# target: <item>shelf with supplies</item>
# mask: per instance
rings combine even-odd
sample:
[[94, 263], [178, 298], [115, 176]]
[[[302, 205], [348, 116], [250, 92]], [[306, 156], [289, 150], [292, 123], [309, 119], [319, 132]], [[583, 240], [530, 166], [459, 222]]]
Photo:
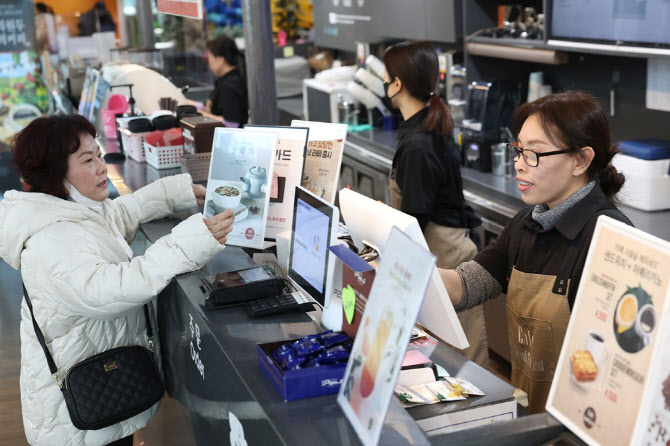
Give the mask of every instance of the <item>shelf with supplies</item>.
[[531, 40], [516, 38], [496, 38], [480, 36], [478, 32], [468, 37], [466, 41], [466, 50], [468, 54], [472, 55], [514, 60], [553, 65], [560, 65], [568, 63], [568, 54], [555, 48], [548, 46], [544, 40]]

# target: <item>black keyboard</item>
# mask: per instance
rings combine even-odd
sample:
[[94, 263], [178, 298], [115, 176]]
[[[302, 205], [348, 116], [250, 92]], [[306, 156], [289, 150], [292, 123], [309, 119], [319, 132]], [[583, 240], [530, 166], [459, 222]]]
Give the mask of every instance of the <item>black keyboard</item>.
[[260, 317], [297, 309], [305, 310], [312, 308], [308, 300], [299, 293], [292, 293], [290, 294], [284, 294], [276, 296], [249, 301], [246, 305], [246, 309], [250, 317]]

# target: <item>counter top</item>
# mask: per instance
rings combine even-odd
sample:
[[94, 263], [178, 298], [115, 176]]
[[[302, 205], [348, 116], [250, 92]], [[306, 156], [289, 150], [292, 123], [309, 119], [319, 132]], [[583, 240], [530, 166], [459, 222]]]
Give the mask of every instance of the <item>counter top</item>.
[[[358, 438], [337, 403], [335, 394], [285, 403], [257, 364], [256, 343], [295, 338], [323, 331], [318, 322], [319, 313], [285, 313], [251, 320], [242, 307], [219, 309], [208, 308], [199, 282], [204, 275], [240, 269], [254, 264], [241, 248], [228, 247], [201, 270], [179, 276], [161, 296], [158, 306], [160, 335], [168, 392], [198, 416], [206, 418], [210, 429], [221, 434], [223, 427], [217, 425], [228, 419], [212, 408], [219, 405], [238, 414], [252, 414], [258, 425], [255, 433], [259, 441], [279, 440], [285, 444], [358, 444]], [[408, 440], [403, 431], [410, 430], [412, 438], [422, 438], [423, 434], [407, 414], [420, 421], [449, 413], [485, 407], [504, 401], [512, 401], [513, 388], [456, 352], [439, 344], [431, 357], [452, 375], [468, 379], [483, 390], [487, 395], [456, 402], [417, 407], [404, 412], [394, 397], [380, 444], [405, 444]], [[178, 220], [164, 219], [141, 226], [143, 233], [152, 242], [169, 232]], [[191, 346], [193, 339], [192, 326], [196, 326], [201, 341], [198, 359], [203, 365], [201, 374]], [[394, 425], [404, 419], [404, 428]]]

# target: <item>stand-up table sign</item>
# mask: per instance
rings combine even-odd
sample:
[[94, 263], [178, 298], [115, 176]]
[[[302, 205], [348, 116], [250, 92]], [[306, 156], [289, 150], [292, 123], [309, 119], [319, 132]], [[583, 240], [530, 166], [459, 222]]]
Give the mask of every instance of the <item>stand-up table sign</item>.
[[546, 409], [590, 445], [667, 445], [670, 440], [670, 331], [669, 303], [670, 297], [670, 243], [607, 217], [600, 217], [594, 233]]

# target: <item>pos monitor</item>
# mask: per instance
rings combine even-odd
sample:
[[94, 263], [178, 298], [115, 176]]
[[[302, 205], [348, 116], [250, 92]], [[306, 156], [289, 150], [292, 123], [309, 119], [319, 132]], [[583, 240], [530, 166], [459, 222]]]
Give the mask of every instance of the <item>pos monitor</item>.
[[288, 276], [290, 281], [304, 297], [309, 297], [321, 306], [325, 308], [329, 306], [334, 272], [334, 259], [328, 248], [336, 243], [339, 218], [339, 210], [330, 204], [298, 185], [295, 193], [293, 214], [292, 233], [289, 248]]
[[[361, 248], [364, 242], [378, 250], [380, 257], [384, 255], [383, 248], [393, 226], [397, 227], [407, 234], [411, 239], [428, 249], [425, 239], [416, 218], [394, 209], [380, 202], [364, 196], [349, 189], [342, 189], [339, 193], [339, 202], [342, 215], [352, 238], [357, 247]], [[467, 348], [469, 344], [458, 319], [446, 289], [436, 267], [434, 267], [428, 288], [416, 322], [437, 337], [457, 348], [462, 349]]]

